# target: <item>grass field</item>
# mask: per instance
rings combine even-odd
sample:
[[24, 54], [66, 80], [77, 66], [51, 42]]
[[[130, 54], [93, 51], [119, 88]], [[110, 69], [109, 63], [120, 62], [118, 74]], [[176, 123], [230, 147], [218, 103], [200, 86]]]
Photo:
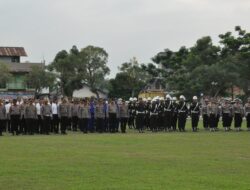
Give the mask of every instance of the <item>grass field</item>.
[[202, 189], [235, 189], [250, 189], [250, 132], [218, 132], [212, 133], [201, 130], [199, 133], [153, 133], [147, 132], [143, 134], [139, 134], [132, 131], [126, 134], [73, 134], [71, 133], [66, 136], [57, 135], [43, 136], [8, 136], [0, 137], [0, 189], [7, 190], [17, 189], [30, 190], [40, 190], [53, 189], [57, 190], [108, 189], [140, 190], [149, 189], [183, 189], [187, 190]]

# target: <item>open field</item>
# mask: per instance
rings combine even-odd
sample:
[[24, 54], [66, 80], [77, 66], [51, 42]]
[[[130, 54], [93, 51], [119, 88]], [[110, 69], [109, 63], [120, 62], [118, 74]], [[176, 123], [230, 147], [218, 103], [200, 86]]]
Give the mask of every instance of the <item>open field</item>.
[[139, 134], [132, 131], [126, 134], [82, 134], [78, 133], [74, 134], [70, 133], [66, 136], [57, 135], [43, 136], [8, 136], [0, 137], [0, 189], [7, 190], [17, 189], [30, 190], [40, 190], [53, 189], [57, 190], [98, 189], [122, 189], [126, 190], [147, 189], [210, 189], [250, 189], [250, 132], [245, 131], [241, 132], [218, 132], [212, 133], [201, 130], [197, 133], [187, 132], [189, 133], [153, 133], [147, 132], [143, 134]]

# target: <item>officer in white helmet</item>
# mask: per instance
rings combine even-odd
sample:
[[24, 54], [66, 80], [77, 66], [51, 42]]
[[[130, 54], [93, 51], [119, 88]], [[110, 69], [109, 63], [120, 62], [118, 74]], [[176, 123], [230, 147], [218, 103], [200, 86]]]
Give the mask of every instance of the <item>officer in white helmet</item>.
[[166, 95], [166, 98], [164, 106], [164, 122], [165, 126], [164, 127], [165, 131], [170, 131], [168, 132], [172, 131], [172, 124], [173, 110], [173, 106], [171, 101], [171, 97], [170, 95]]
[[135, 121], [134, 123], [135, 117], [135, 109], [136, 103], [134, 102], [134, 98], [131, 97], [129, 100], [130, 100], [128, 106], [129, 117], [128, 118], [128, 125], [129, 129], [135, 128], [135, 123], [134, 125]]
[[145, 105], [146, 109], [145, 122], [145, 126], [147, 130], [148, 130], [152, 129], [150, 127], [150, 114], [151, 102], [151, 98], [149, 97], [148, 96], [147, 101]]
[[192, 127], [193, 132], [197, 132], [198, 130], [198, 125], [200, 114], [200, 110], [201, 106], [198, 102], [198, 100], [197, 96], [193, 96], [193, 101], [190, 106], [190, 113], [191, 117]]
[[180, 97], [180, 101], [178, 107], [178, 128], [180, 132], [185, 132], [185, 129], [186, 121], [188, 114], [188, 110], [185, 100], [185, 98], [182, 94]]
[[171, 126], [173, 131], [176, 131], [177, 126], [178, 112], [178, 106], [179, 106], [177, 102], [177, 98], [175, 97], [173, 97], [172, 100], [173, 113], [171, 122]]

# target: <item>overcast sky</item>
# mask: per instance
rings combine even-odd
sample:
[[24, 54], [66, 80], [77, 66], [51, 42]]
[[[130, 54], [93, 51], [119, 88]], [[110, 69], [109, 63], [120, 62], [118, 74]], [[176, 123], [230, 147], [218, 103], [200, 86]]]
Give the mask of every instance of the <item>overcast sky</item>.
[[51, 62], [58, 51], [64, 49], [68, 50], [74, 45], [80, 48], [91, 45], [103, 47], [109, 54], [109, 61], [108, 65], [111, 70], [111, 76], [115, 75], [118, 66], [136, 56], [140, 62], [148, 63], [156, 53], [167, 48], [177, 50], [180, 46], [184, 45], [188, 47], [192, 46], [198, 38], [208, 35], [212, 36], [214, 42], [218, 41], [217, 35], [230, 30], [232, 31], [236, 25], [241, 25], [243, 29], [250, 31], [250, 0], [0, 0], [0, 46], [24, 46], [29, 56], [21, 60], [26, 61], [40, 62], [44, 58], [47, 63]]

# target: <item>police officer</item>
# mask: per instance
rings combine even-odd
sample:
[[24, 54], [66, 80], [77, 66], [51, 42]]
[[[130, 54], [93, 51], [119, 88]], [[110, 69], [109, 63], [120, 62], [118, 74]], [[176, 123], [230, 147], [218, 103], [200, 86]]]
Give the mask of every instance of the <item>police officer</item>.
[[133, 98], [131, 97], [130, 96], [128, 105], [129, 115], [128, 122], [128, 126], [130, 129], [134, 128], [134, 114], [133, 116], [134, 109]]
[[231, 118], [233, 114], [232, 111], [233, 111], [229, 101], [228, 99], [225, 99], [225, 101], [221, 108], [222, 113], [222, 117], [223, 125], [225, 131], [229, 131], [231, 126], [231, 120], [232, 122]]
[[139, 133], [144, 133], [144, 124], [145, 114], [146, 112], [145, 105], [141, 98], [140, 98], [138, 103], [136, 107], [136, 128], [138, 129]]
[[44, 103], [41, 108], [41, 115], [43, 122], [43, 128], [42, 133], [48, 135], [49, 135], [51, 122], [52, 109], [50, 104], [48, 104], [48, 100], [46, 100], [48, 99], [44, 100]]
[[249, 132], [250, 130], [250, 96], [248, 99], [248, 102], [245, 104], [244, 109], [246, 119], [247, 123], [247, 128]]
[[233, 107], [234, 124], [234, 128], [235, 126], [236, 131], [240, 131], [241, 130], [242, 120], [243, 116], [244, 118], [244, 109], [242, 104], [241, 103], [240, 99], [236, 98], [238, 99], [235, 99], [235, 103]]
[[33, 103], [33, 99], [30, 99], [29, 102], [29, 106], [28, 104], [25, 108], [24, 115], [25, 121], [26, 119], [27, 132], [29, 135], [33, 135], [35, 131], [36, 122], [37, 116], [37, 111], [35, 105]]
[[178, 107], [179, 107], [177, 102], [177, 98], [175, 97], [173, 97], [172, 100], [173, 113], [172, 117], [171, 124], [173, 131], [176, 131], [177, 124], [178, 112]]
[[207, 99], [206, 98], [204, 104], [202, 104], [201, 108], [201, 112], [203, 120], [203, 126], [205, 130], [208, 130], [209, 128], [209, 121], [208, 112], [208, 108], [209, 100]]
[[10, 100], [6, 99], [8, 100], [5, 100], [5, 104], [6, 114], [6, 119], [7, 129], [10, 134], [11, 132], [11, 128], [10, 115], [9, 111], [11, 106], [11, 104]]
[[182, 94], [180, 97], [180, 101], [178, 107], [178, 128], [180, 132], [185, 132], [185, 129], [186, 121], [188, 113], [188, 109], [185, 101], [185, 98]]
[[200, 115], [200, 103], [199, 105], [197, 96], [194, 96], [193, 99], [193, 101], [190, 106], [190, 111], [192, 126], [192, 130], [193, 132], [197, 132], [198, 128], [198, 124]]
[[6, 110], [5, 105], [4, 105], [2, 100], [0, 98], [0, 136], [2, 136], [2, 133], [4, 129], [6, 126]]
[[121, 131], [122, 133], [126, 133], [126, 129], [128, 118], [128, 114], [129, 114], [128, 110], [128, 106], [125, 101], [126, 100], [122, 100], [122, 102], [119, 107], [119, 112], [120, 110], [119, 116], [120, 114], [120, 120], [121, 124], [120, 125]]
[[150, 123], [151, 131], [153, 132], [157, 132], [157, 127], [158, 127], [157, 123], [158, 119], [158, 104], [156, 102], [156, 98], [153, 98], [152, 103], [150, 109]]
[[61, 101], [63, 102], [59, 105], [58, 114], [61, 121], [61, 134], [65, 135], [67, 134], [66, 131], [69, 121], [70, 109], [69, 103], [68, 105], [66, 98], [65, 100], [65, 98]]
[[21, 112], [20, 107], [21, 106], [17, 105], [17, 101], [15, 98], [13, 101], [13, 105], [11, 105], [9, 112], [10, 112], [11, 128], [12, 135], [15, 135], [16, 132], [16, 135], [20, 135], [19, 134], [18, 128], [19, 124]]
[[102, 99], [99, 99], [95, 109], [96, 111], [95, 110], [96, 124], [96, 131], [100, 133], [103, 133], [104, 131], [104, 123], [105, 113], [103, 101]]
[[78, 114], [79, 126], [80, 130], [84, 133], [87, 133], [88, 131], [88, 125], [90, 117], [91, 117], [90, 112], [90, 107], [87, 100], [83, 99], [81, 99], [80, 104], [78, 108]]
[[114, 100], [111, 100], [111, 101], [108, 107], [109, 119], [109, 128], [111, 133], [115, 133], [116, 123], [117, 125], [116, 121], [117, 123], [117, 116], [118, 114], [117, 105], [116, 105]]
[[24, 118], [26, 106], [28, 105], [27, 102], [27, 100], [25, 96], [24, 98], [22, 104], [20, 100], [20, 104], [19, 102], [20, 106], [21, 113], [20, 124], [20, 128], [19, 132], [25, 134], [27, 134], [27, 129], [25, 117]]
[[171, 97], [170, 95], [166, 95], [166, 100], [164, 106], [164, 118], [165, 130], [170, 132], [172, 130], [171, 128], [172, 124], [173, 110], [173, 105], [171, 101]]
[[145, 107], [146, 111], [145, 118], [145, 127], [147, 130], [151, 130], [150, 123], [150, 112], [151, 102], [151, 98], [150, 97], [148, 98], [147, 99]]
[[59, 122], [60, 124], [59, 120], [58, 111], [59, 108], [57, 99], [54, 99], [51, 105], [52, 111], [52, 123], [51, 121], [52, 128], [52, 132], [56, 133], [57, 135], [59, 132]]
[[77, 131], [78, 121], [78, 106], [79, 108], [78, 100], [74, 99], [73, 104], [71, 107], [71, 111], [70, 114], [71, 112], [72, 125], [72, 129], [73, 131]]
[[158, 114], [158, 130], [161, 131], [164, 129], [165, 129], [164, 121], [165, 117], [164, 114], [164, 109], [165, 107], [164, 98], [162, 97], [159, 98]]
[[210, 104], [208, 106], [208, 111], [209, 123], [210, 131], [212, 132], [216, 131], [217, 119], [218, 112], [219, 110], [217, 105], [216, 100], [212, 100]]

